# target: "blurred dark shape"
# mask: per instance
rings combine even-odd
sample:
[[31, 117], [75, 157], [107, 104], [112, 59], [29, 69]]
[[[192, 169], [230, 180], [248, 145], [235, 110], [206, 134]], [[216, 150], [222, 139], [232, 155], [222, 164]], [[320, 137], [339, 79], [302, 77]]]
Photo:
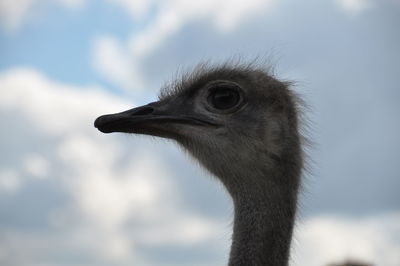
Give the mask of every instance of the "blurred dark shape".
[[337, 263], [329, 264], [326, 266], [373, 266], [373, 264], [371, 264], [364, 262], [353, 260], [346, 260], [348, 261], [341, 263]]

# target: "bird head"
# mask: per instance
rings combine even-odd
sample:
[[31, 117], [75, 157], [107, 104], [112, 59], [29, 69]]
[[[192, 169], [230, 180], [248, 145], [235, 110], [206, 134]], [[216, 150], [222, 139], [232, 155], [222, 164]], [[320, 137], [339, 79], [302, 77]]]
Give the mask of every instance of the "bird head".
[[[183, 146], [209, 170], [218, 176], [229, 174], [236, 174], [240, 172], [239, 166], [252, 167], [255, 161], [260, 161], [267, 165], [284, 158], [285, 153], [298, 152], [297, 118], [295, 98], [288, 88], [288, 84], [277, 80], [262, 69], [249, 65], [226, 65], [215, 67], [201, 66], [185, 77], [163, 88], [158, 101], [122, 112], [102, 116], [96, 119], [94, 126], [104, 133], [120, 132], [151, 135], [175, 140]], [[226, 173], [226, 164], [230, 165], [231, 173]]]

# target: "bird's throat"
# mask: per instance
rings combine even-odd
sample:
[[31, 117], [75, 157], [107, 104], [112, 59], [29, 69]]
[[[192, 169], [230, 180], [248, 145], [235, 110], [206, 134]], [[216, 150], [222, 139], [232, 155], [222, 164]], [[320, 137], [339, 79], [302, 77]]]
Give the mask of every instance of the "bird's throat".
[[258, 189], [254, 188], [248, 191], [242, 191], [232, 195], [235, 209], [235, 215], [231, 250], [229, 262], [229, 266], [250, 265], [277, 266], [286, 266], [288, 262], [291, 239], [296, 209], [296, 205], [297, 189], [292, 186], [285, 187], [269, 181], [262, 184], [258, 184]]
[[271, 159], [267, 153], [253, 149], [258, 154], [240, 155], [233, 153], [233, 156], [209, 157], [214, 155], [211, 150], [207, 153], [201, 153], [188, 142], [185, 146], [201, 163], [223, 183], [233, 200], [235, 213], [233, 230], [232, 243], [229, 261], [229, 266], [288, 266], [290, 246], [297, 205], [297, 197], [302, 167], [301, 152], [297, 141], [289, 152], [281, 153], [279, 159]]

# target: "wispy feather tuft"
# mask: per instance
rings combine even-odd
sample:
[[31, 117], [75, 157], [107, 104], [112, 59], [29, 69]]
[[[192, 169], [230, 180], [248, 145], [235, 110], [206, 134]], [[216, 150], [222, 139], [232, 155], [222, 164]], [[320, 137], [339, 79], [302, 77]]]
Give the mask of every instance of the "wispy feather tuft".
[[264, 76], [274, 77], [274, 70], [267, 60], [258, 57], [250, 61], [245, 60], [241, 58], [235, 58], [228, 60], [221, 64], [215, 64], [208, 61], [200, 63], [193, 68], [185, 71], [184, 72], [178, 71], [172, 81], [165, 84], [161, 89], [159, 95], [159, 100], [165, 100], [171, 97], [174, 97], [180, 94], [186, 93], [190, 93], [190, 91], [195, 90], [213, 80], [219, 80], [223, 79], [232, 80], [246, 76], [250, 76], [249, 73], [260, 72]]

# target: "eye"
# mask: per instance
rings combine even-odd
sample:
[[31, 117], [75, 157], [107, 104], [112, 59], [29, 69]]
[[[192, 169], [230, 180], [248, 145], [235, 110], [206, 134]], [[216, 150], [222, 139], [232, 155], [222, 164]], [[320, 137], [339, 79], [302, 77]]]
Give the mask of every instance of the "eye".
[[235, 89], [230, 87], [226, 87], [220, 86], [222, 87], [216, 87], [212, 89], [207, 99], [209, 104], [214, 108], [220, 110], [226, 110], [236, 106], [240, 101], [241, 94]]

